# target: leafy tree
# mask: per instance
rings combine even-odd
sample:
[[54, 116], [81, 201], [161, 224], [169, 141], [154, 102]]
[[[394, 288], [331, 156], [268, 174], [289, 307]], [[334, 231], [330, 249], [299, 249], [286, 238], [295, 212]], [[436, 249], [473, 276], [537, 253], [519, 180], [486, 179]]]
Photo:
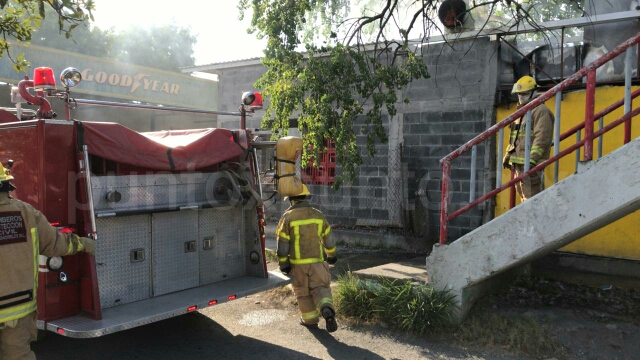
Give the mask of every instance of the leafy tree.
[[[392, 116], [396, 114], [396, 103], [409, 101], [398, 96], [411, 80], [429, 77], [428, 69], [421, 56], [422, 45], [427, 46], [428, 37], [446, 32], [438, 18], [438, 9], [445, 0], [239, 0], [240, 18], [249, 10], [252, 14], [250, 32], [268, 40], [262, 61], [268, 71], [255, 83], [270, 100], [263, 123], [275, 129], [286, 129], [290, 117], [297, 115], [298, 123], [302, 130], [305, 147], [312, 144], [315, 152], [323, 150], [324, 139], [333, 139], [336, 144], [337, 163], [342, 167], [342, 173], [336, 179], [336, 187], [344, 180], [353, 180], [356, 166], [362, 164], [362, 156], [355, 144], [354, 124], [358, 116], [364, 115], [368, 126], [366, 155], [374, 155], [376, 141], [387, 142], [387, 136], [381, 118], [385, 113]], [[499, 16], [500, 24], [514, 29], [525, 23], [535, 25], [551, 17], [553, 11], [564, 9], [565, 5], [578, 5], [578, 0], [470, 0], [468, 11], [476, 19], [476, 30], [481, 31], [495, 20], [491, 15]], [[305, 162], [315, 154], [306, 154], [302, 157]]]
[[196, 40], [189, 27], [179, 27], [173, 24], [158, 26], [147, 29], [134, 25], [118, 32], [113, 28], [103, 30], [98, 27], [83, 25], [76, 28], [69, 40], [58, 28], [58, 23], [49, 15], [41, 24], [40, 29], [35, 32], [31, 44], [38, 45], [88, 55], [171, 71], [177, 71], [181, 67], [193, 66], [195, 62], [193, 47]]
[[194, 66], [195, 62], [193, 54], [193, 47], [197, 40], [190, 27], [180, 27], [172, 25], [155, 26], [148, 29], [135, 26], [126, 29], [118, 33], [113, 45], [113, 59], [124, 62], [177, 72], [180, 67]]
[[113, 46], [116, 36], [113, 29], [102, 30], [98, 27], [87, 24], [80, 24], [69, 37], [60, 29], [57, 21], [54, 16], [54, 10], [48, 9], [45, 11], [46, 17], [41, 23], [39, 28], [32, 35], [31, 44], [63, 50], [75, 53], [106, 58], [112, 58]]
[[90, 0], [0, 0], [0, 31], [1, 35], [0, 42], [0, 58], [6, 54], [13, 62], [15, 71], [24, 71], [29, 64], [22, 53], [14, 57], [10, 54], [10, 45], [6, 39], [14, 39], [20, 42], [30, 41], [33, 33], [40, 25], [46, 14], [45, 9], [50, 8], [54, 10], [59, 31], [65, 34], [66, 39], [70, 37], [72, 31], [79, 25], [93, 19], [94, 1]]

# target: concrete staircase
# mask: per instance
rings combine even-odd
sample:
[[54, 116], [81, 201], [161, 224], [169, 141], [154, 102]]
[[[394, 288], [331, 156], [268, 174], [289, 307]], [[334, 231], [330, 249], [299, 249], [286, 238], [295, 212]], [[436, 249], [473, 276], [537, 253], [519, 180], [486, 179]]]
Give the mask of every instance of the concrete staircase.
[[450, 289], [457, 297], [460, 309], [458, 318], [462, 321], [475, 301], [495, 285], [503, 282], [505, 277], [515, 276], [524, 265], [548, 254], [612, 222], [640, 209], [640, 137], [600, 159], [581, 164], [575, 174], [556, 184], [497, 218], [469, 233], [448, 245], [436, 245], [425, 261], [430, 284], [437, 289]]

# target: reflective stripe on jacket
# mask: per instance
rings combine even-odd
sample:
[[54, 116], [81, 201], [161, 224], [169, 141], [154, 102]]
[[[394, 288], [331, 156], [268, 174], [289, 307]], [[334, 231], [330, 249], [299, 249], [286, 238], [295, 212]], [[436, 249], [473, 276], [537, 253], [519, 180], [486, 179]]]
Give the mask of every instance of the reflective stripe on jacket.
[[[530, 163], [536, 165], [549, 158], [551, 144], [552, 146], [554, 116], [550, 110], [543, 104], [532, 110], [531, 125], [531, 136]], [[510, 164], [524, 164], [525, 156], [526, 115], [510, 124], [510, 134], [509, 145], [506, 152], [509, 157]], [[519, 104], [518, 108], [522, 107]]]
[[324, 252], [329, 256], [335, 256], [336, 250], [335, 242], [330, 238], [331, 227], [322, 213], [318, 210], [310, 206], [306, 200], [295, 204], [285, 211], [279, 223], [276, 231], [277, 247], [277, 254], [280, 267], [285, 267], [290, 264], [308, 264], [324, 262]]
[[28, 204], [21, 201], [10, 198], [6, 192], [0, 192], [0, 274], [4, 274], [0, 279], [0, 323], [8, 322], [24, 317], [37, 309], [36, 301], [38, 278], [39, 255], [43, 254], [49, 257], [69, 255], [82, 250], [82, 246], [77, 235], [71, 234], [62, 234], [49, 224], [45, 216]]

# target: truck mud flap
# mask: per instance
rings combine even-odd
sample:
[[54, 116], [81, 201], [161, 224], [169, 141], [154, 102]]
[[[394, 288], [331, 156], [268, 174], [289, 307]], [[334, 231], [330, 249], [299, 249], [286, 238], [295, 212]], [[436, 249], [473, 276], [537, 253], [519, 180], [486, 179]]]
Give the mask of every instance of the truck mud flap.
[[78, 315], [48, 322], [38, 321], [38, 328], [48, 330], [72, 338], [93, 338], [144, 325], [166, 319], [249, 295], [285, 285], [292, 281], [289, 277], [279, 272], [272, 271], [267, 278], [258, 278], [245, 276], [160, 296], [102, 310], [102, 320], [94, 320], [82, 315]]

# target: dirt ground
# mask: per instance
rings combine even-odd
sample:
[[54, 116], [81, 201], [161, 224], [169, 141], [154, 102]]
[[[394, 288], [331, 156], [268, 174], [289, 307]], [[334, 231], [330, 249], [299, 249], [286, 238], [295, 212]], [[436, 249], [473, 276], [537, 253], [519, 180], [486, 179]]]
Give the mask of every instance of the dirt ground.
[[[471, 312], [470, 317], [492, 315], [505, 319], [520, 319], [531, 320], [542, 331], [546, 341], [551, 342], [553, 350], [545, 351], [532, 356], [500, 342], [511, 335], [497, 336], [487, 341], [480, 339], [471, 342], [463, 340], [451, 334], [430, 334], [429, 339], [449, 348], [457, 348], [475, 353], [487, 354], [487, 358], [513, 357], [517, 358], [574, 359], [640, 359], [640, 287], [638, 282], [627, 282], [627, 285], [635, 288], [625, 288], [609, 285], [607, 277], [587, 277], [583, 274], [557, 274], [534, 270], [531, 275], [520, 279], [501, 290], [479, 301]], [[393, 250], [370, 250], [348, 248], [339, 250], [339, 262], [332, 268], [333, 280], [346, 272], [426, 255]], [[294, 294], [281, 290], [275, 297], [273, 293], [264, 293], [259, 301], [276, 302], [283, 309], [296, 310]], [[398, 336], [397, 331], [388, 328], [383, 324], [355, 324], [351, 319], [342, 319], [343, 323], [356, 328], [380, 331], [391, 336]], [[270, 264], [270, 268], [276, 268], [275, 264]]]
[[[638, 307], [640, 292], [608, 286], [608, 279], [599, 279], [589, 286], [572, 284], [554, 279], [533, 277], [512, 284], [498, 293], [480, 301], [469, 317], [470, 324], [461, 329], [451, 329], [442, 333], [419, 336], [400, 332], [383, 323], [365, 323], [338, 317], [339, 330], [331, 334], [325, 332], [323, 322], [318, 330], [307, 330], [298, 325], [299, 315], [295, 299], [289, 286], [274, 289], [203, 309], [193, 313], [93, 339], [74, 339], [52, 334], [31, 345], [39, 360], [87, 359], [91, 360], [190, 359], [224, 359], [233, 358], [266, 360], [299, 359], [432, 359], [448, 360], [469, 359], [478, 360], [551, 359], [638, 359], [640, 352], [640, 320]], [[335, 279], [346, 272], [426, 255], [399, 251], [340, 248], [338, 263], [331, 268]], [[531, 355], [524, 348], [537, 350], [541, 347], [552, 350]], [[465, 337], [462, 329], [477, 331]], [[269, 270], [277, 270], [277, 263], [270, 262]]]

